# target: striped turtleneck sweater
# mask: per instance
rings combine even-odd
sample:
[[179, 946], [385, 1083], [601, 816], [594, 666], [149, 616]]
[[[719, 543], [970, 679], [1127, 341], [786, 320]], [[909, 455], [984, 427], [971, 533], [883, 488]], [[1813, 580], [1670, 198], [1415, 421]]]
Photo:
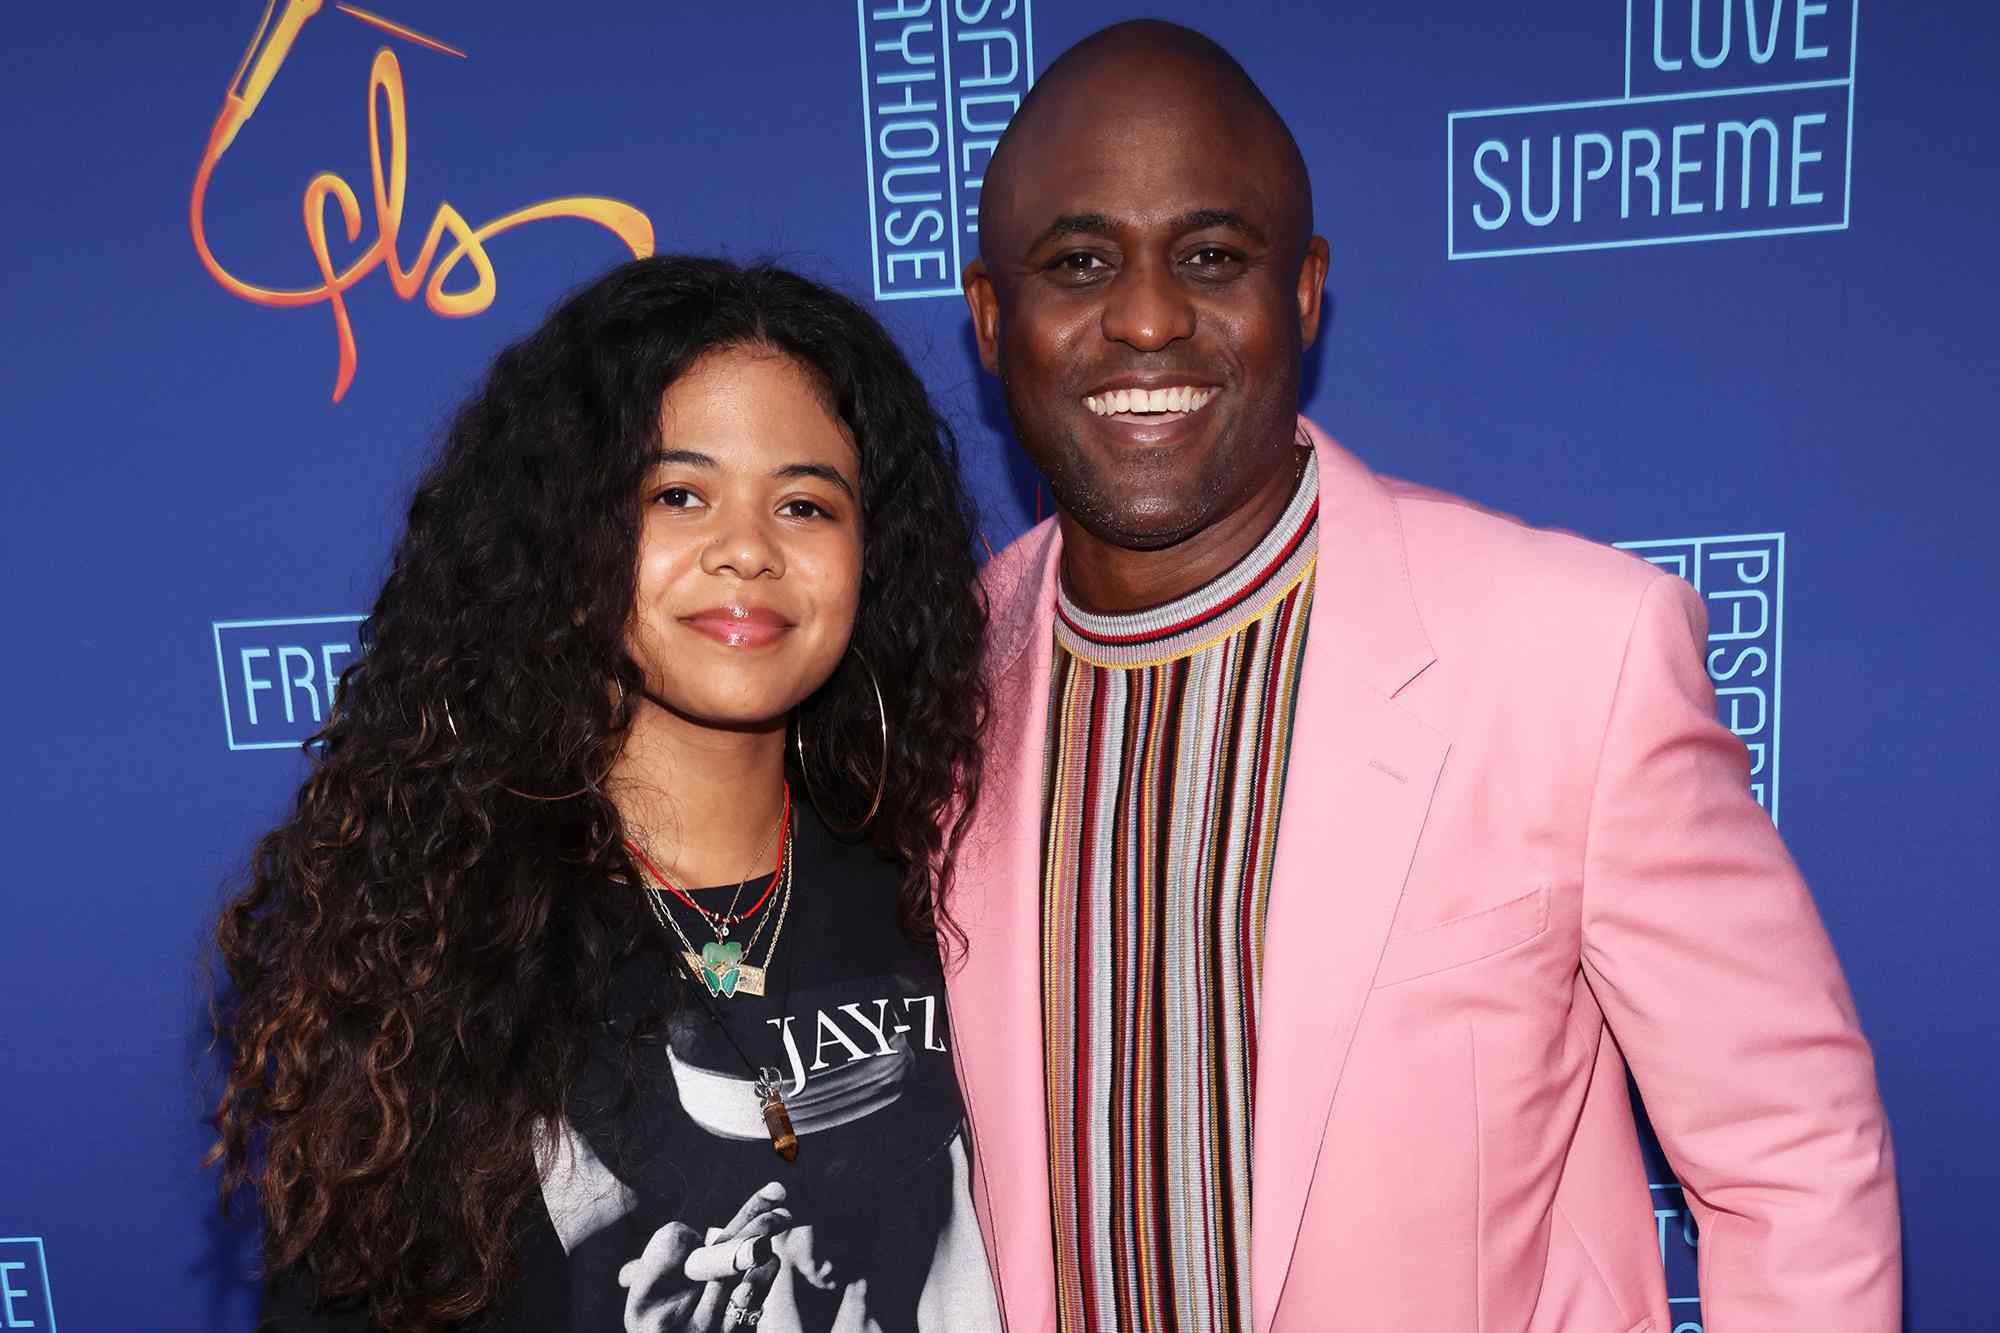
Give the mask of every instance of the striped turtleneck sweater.
[[1251, 1139], [1264, 919], [1318, 548], [1316, 464], [1308, 450], [1294, 499], [1260, 545], [1223, 576], [1172, 603], [1130, 615], [1092, 615], [1059, 595], [1045, 778], [1043, 901], [1044, 1017], [1052, 1205], [1062, 1329], [1067, 1333], [1112, 1333], [1128, 1329], [1247, 1330], [1250, 1326]]

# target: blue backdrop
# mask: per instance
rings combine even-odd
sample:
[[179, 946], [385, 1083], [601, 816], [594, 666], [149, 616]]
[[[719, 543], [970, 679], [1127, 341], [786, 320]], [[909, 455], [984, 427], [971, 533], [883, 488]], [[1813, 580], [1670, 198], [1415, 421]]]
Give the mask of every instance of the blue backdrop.
[[[322, 713], [437, 425], [502, 342], [526, 331], [562, 292], [641, 245], [776, 258], [874, 300], [960, 429], [992, 546], [1023, 530], [1041, 503], [977, 369], [953, 274], [969, 254], [983, 158], [1034, 69], [1094, 27], [1144, 11], [1200, 25], [1234, 49], [1294, 126], [1313, 171], [1319, 229], [1332, 240], [1332, 319], [1309, 363], [1309, 411], [1375, 466], [1641, 550], [1704, 588], [1723, 718], [1751, 745], [1760, 792], [1813, 883], [1874, 1043], [1897, 1141], [1906, 1212], [1910, 1327], [1936, 1333], [1995, 1326], [2000, 1274], [1990, 1257], [1997, 780], [1988, 682], [1996, 651], [1995, 125], [2000, 16], [1990, 4], [1821, 0], [1356, 0], [1318, 5], [910, 0], [689, 5], [372, 0], [428, 43], [328, 5], [280, 5], [257, 60], [230, 82], [260, 0], [167, 4], [19, 7], [5, 55], [8, 438], [7, 873], [0, 923], [0, 1329], [248, 1329], [252, 1235], [216, 1223], [203, 1152], [200, 941], [253, 836], [277, 817], [304, 769], [295, 745]], [[385, 224], [370, 183], [370, 70], [403, 88], [408, 177], [400, 228]], [[1681, 1333], [1700, 1328], [1689, 1238], [1669, 1176], [1651, 1191]], [[331, 292], [299, 212], [320, 169], [353, 185], [357, 235], [346, 237], [337, 186], [321, 181]], [[465, 220], [427, 261], [418, 252], [443, 200]], [[215, 163], [203, 209], [206, 265], [188, 211], [203, 160]], [[232, 86], [255, 116], [211, 137]]]

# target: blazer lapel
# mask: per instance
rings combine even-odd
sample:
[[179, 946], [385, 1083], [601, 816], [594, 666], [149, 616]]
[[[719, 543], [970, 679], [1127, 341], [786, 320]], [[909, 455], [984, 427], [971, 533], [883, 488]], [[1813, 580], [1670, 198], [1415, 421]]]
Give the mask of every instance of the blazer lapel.
[[1393, 701], [1393, 695], [1434, 660], [1407, 587], [1399, 521], [1392, 500], [1366, 467], [1305, 422], [1318, 455], [1321, 492], [1320, 548], [1265, 930], [1255, 1089], [1252, 1216], [1252, 1297], [1256, 1330], [1269, 1330], [1276, 1313], [1344, 1063], [1400, 900], [1412, 856], [1449, 745], [1446, 739]]
[[993, 619], [988, 638], [992, 720], [986, 743], [980, 799], [960, 853], [958, 887], [951, 909], [968, 936], [968, 946], [947, 977], [959, 1074], [974, 1132], [974, 1193], [1007, 1324], [1020, 1331], [1053, 1328], [1056, 1320], [1042, 1029], [1041, 894], [1042, 804], [1053, 620], [1060, 542], [1052, 522], [1023, 540], [1034, 544], [1012, 587], [988, 587]]

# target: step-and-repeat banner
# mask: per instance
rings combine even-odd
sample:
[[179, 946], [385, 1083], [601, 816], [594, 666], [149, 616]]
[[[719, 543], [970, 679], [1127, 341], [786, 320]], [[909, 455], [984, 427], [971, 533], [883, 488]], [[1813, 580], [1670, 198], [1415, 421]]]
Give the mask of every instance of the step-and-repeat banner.
[[[2000, 20], [1990, 4], [1826, 0], [1368, 0], [1133, 6], [1111, 0], [834, 0], [666, 5], [644, 0], [370, 0], [380, 11], [318, 0], [111, 1], [10, 11], [7, 240], [7, 852], [0, 934], [0, 1329], [248, 1329], [255, 1231], [216, 1218], [204, 1151], [204, 932], [254, 836], [278, 816], [305, 767], [298, 745], [326, 716], [413, 480], [442, 419], [502, 343], [528, 330], [563, 292], [625, 256], [676, 249], [775, 258], [865, 298], [896, 333], [961, 432], [987, 541], [997, 550], [1047, 507], [977, 364], [958, 290], [991, 149], [1039, 67], [1103, 23], [1147, 12], [1204, 28], [1235, 51], [1297, 131], [1332, 251], [1332, 319], [1308, 363], [1309, 412], [1375, 466], [1630, 548], [1703, 591], [1720, 716], [1749, 749], [1754, 789], [1813, 882], [1875, 1045], [1900, 1151], [1913, 1329], [1982, 1330], [2000, 1321], [2000, 1277], [1991, 1259], [1996, 814], [1994, 701], [2000, 351], [1994, 231]], [[1681, 1333], [1699, 1333], [1698, 1235], [1656, 1150], [1650, 1210]]]

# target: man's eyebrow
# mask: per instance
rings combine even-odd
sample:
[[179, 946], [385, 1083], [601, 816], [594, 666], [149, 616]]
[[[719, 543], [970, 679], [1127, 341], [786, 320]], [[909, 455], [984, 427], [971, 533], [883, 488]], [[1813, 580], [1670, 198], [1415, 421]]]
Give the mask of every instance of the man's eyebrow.
[[1116, 228], [1110, 216], [1101, 213], [1061, 214], [1041, 234], [1030, 248], [1036, 248], [1053, 240], [1080, 235], [1109, 236]]
[[[1262, 229], [1234, 210], [1222, 208], [1203, 208], [1183, 213], [1172, 220], [1171, 228], [1176, 235], [1211, 228], [1225, 228], [1238, 231], [1259, 244], [1268, 244], [1268, 239]], [[1113, 219], [1101, 212], [1059, 215], [1036, 240], [1031, 250], [1054, 240], [1075, 236], [1109, 236], [1118, 229]]]
[[802, 462], [785, 465], [773, 470], [771, 475], [779, 480], [806, 477], [817, 478], [836, 486], [851, 499], [857, 499], [854, 488], [839, 471], [828, 465]]
[[1173, 230], [1178, 234], [1210, 228], [1227, 228], [1239, 231], [1260, 244], [1269, 243], [1263, 231], [1234, 210], [1210, 208], [1194, 210], [1181, 215], [1173, 221]]

